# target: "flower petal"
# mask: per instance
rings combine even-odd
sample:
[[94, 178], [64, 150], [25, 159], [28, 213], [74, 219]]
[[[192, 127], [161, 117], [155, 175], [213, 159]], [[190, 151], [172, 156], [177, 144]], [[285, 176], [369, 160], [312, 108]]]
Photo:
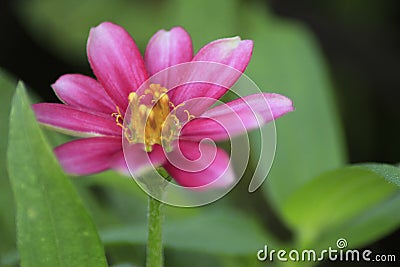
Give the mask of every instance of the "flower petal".
[[91, 29], [87, 45], [87, 50], [89, 61], [94, 73], [108, 94], [124, 112], [128, 104], [128, 96], [131, 91], [136, 91], [147, 78], [147, 73], [145, 68], [143, 59], [133, 39], [126, 30], [119, 26], [109, 22], [105, 22]]
[[[235, 180], [235, 176], [230, 164], [230, 160], [228, 154], [222, 149], [209, 144], [194, 142], [181, 141], [179, 145], [179, 149], [175, 149], [167, 155], [168, 162], [164, 164], [164, 167], [173, 178], [181, 185], [187, 187], [203, 187], [207, 186], [215, 188], [230, 186]], [[188, 160], [192, 162], [190, 168], [187, 162]], [[210, 155], [212, 156], [210, 161]]]
[[88, 109], [96, 111], [110, 114], [115, 111], [115, 105], [111, 99], [107, 94], [101, 85], [94, 79], [90, 77], [78, 74], [68, 74], [60, 77], [52, 86], [56, 94], [60, 100], [69, 105], [75, 107]]
[[239, 36], [231, 38], [220, 39], [212, 42], [200, 49], [193, 59], [193, 61], [202, 61], [215, 62], [227, 65], [236, 69], [241, 72], [244, 72], [250, 60], [252, 54], [253, 46], [253, 42], [250, 40], [241, 40]]
[[199, 118], [189, 122], [184, 127], [181, 132], [181, 138], [200, 141], [205, 138], [210, 138], [216, 141], [227, 139], [243, 133], [246, 131], [261, 127], [263, 125], [289, 112], [294, 110], [292, 102], [289, 98], [278, 94], [267, 93], [255, 94], [234, 100], [226, 104], [222, 104], [207, 111]]
[[[210, 43], [203, 47], [193, 58], [193, 62], [199, 61], [200, 62], [213, 62], [223, 64], [222, 66], [215, 65], [214, 67], [204, 69], [200, 66], [198, 71], [203, 72], [199, 76], [208, 76], [209, 78], [203, 83], [186, 85], [176, 89], [170, 95], [172, 102], [177, 105], [191, 99], [200, 97], [205, 97], [216, 100], [220, 98], [239, 78], [246, 68], [251, 58], [253, 47], [253, 42], [250, 40], [242, 40], [238, 37], [231, 38], [221, 39]], [[192, 114], [199, 115], [204, 111], [216, 101], [199, 101], [199, 103], [188, 108]]]
[[164, 69], [174, 65], [190, 61], [193, 57], [193, 50], [192, 43], [191, 39], [189, 35], [183, 28], [179, 27], [173, 27], [170, 31], [160, 30], [151, 38], [147, 46], [145, 54], [145, 60], [146, 66], [150, 76]]
[[33, 104], [32, 107], [36, 115], [37, 120], [41, 123], [55, 130], [68, 134], [76, 136], [97, 136], [101, 135], [114, 136], [121, 136], [122, 129], [116, 125], [115, 121], [111, 115], [102, 114], [76, 108], [62, 104], [48, 103]]
[[117, 154], [112, 164], [112, 168], [127, 175], [140, 176], [148, 170], [162, 165], [166, 160], [166, 159], [161, 146], [157, 145], [153, 146], [153, 151], [148, 153], [144, 151], [144, 146], [141, 144], [132, 144], [134, 145], [125, 146], [123, 151]]
[[93, 138], [85, 138], [72, 141], [66, 143], [57, 147], [54, 151], [63, 168], [67, 173], [75, 175], [87, 175], [97, 173], [109, 169], [111, 164], [111, 160], [117, 152], [122, 150], [122, 145], [121, 138], [105, 137], [95, 137]]

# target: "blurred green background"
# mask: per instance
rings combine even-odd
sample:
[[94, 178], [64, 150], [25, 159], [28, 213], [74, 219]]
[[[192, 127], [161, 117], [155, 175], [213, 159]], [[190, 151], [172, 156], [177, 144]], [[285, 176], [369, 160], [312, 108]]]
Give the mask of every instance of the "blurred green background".
[[[196, 51], [211, 40], [238, 35], [245, 39], [253, 39], [255, 43], [254, 55], [246, 72], [262, 90], [285, 94], [294, 100], [297, 111], [277, 121], [278, 150], [271, 174], [261, 190], [248, 195], [246, 178], [234, 191], [221, 201], [201, 209], [185, 209], [167, 208], [166, 224], [167, 250], [167, 266], [234, 266], [264, 266], [255, 260], [255, 252], [266, 244], [287, 247], [304, 247], [321, 248], [335, 244], [336, 239], [345, 236], [352, 247], [367, 247], [378, 253], [397, 253], [400, 239], [398, 210], [400, 206], [399, 195], [383, 185], [382, 195], [374, 195], [381, 187], [380, 179], [386, 175], [376, 176], [364, 170], [333, 169], [343, 168], [347, 163], [374, 162], [398, 163], [400, 159], [400, 141], [398, 134], [400, 88], [399, 71], [399, 2], [394, 0], [376, 1], [349, 0], [324, 1], [256, 0], [208, 0], [198, 1], [170, 0], [133, 1], [125, 0], [21, 0], [15, 1], [8, 0], [0, 2], [0, 67], [15, 78], [9, 78], [2, 75], [2, 124], [7, 126], [12, 91], [3, 88], [15, 88], [13, 79], [22, 79], [35, 97], [51, 103], [58, 101], [49, 86], [63, 73], [80, 73], [92, 75], [85, 54], [86, 42], [90, 28], [104, 21], [114, 21], [129, 30], [143, 52], [149, 38], [159, 29], [181, 25], [191, 34]], [[139, 265], [143, 262], [145, 229], [145, 201], [141, 192], [122, 178], [114, 179], [113, 172], [73, 181], [93, 218], [106, 245], [107, 258], [111, 264], [134, 262]], [[10, 185], [2, 162], [1, 171], [0, 242], [0, 266], [15, 266], [15, 232]], [[1, 158], [4, 162], [8, 127], [1, 127]], [[49, 143], [53, 146], [66, 138], [49, 134]], [[346, 266], [346, 262], [324, 263], [323, 266]], [[126, 225], [136, 224], [134, 232], [128, 235]], [[320, 209], [310, 213], [309, 208], [319, 202]], [[257, 148], [257, 133], [253, 133], [252, 144]], [[367, 220], [380, 212], [387, 214], [376, 215], [381, 219]], [[375, 266], [391, 266], [391, 263], [380, 263]], [[187, 242], [187, 235], [193, 235], [192, 242]], [[337, 183], [329, 184], [333, 177]]]

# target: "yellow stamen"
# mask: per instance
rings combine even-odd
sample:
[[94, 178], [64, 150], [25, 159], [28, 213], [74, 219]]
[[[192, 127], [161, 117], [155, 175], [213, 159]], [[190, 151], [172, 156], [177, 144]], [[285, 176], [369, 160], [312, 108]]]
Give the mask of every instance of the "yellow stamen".
[[184, 111], [187, 115], [187, 122], [190, 121], [190, 120], [195, 118], [195, 116], [190, 114], [188, 110], [185, 109]]
[[[124, 123], [124, 118], [121, 113], [118, 106], [116, 107], [117, 111], [111, 115], [115, 117], [117, 125], [123, 128], [125, 138], [131, 143], [143, 143], [145, 151], [151, 152], [155, 144], [162, 145], [166, 150], [168, 152], [172, 150], [171, 142], [176, 139], [184, 123], [196, 117], [191, 115], [188, 110], [183, 110], [187, 115], [187, 121], [181, 123], [176, 114], [178, 109], [184, 106], [184, 102], [176, 106], [170, 101], [167, 92], [168, 90], [158, 84], [150, 84], [148, 88], [145, 90], [143, 95], [139, 96], [135, 92], [131, 92], [128, 97], [129, 103], [129, 114], [127, 110], [126, 118], [130, 118]], [[144, 97], [151, 102], [143, 103]], [[151, 99], [148, 98], [150, 95]]]
[[111, 114], [114, 118], [115, 116], [116, 124], [122, 128], [123, 128], [123, 123], [124, 119], [122, 115], [118, 106], [116, 106], [117, 112]]

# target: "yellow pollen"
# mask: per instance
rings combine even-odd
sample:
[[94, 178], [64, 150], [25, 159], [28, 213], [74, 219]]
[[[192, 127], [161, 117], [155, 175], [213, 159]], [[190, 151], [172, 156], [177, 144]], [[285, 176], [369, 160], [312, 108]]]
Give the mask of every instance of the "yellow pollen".
[[185, 121], [180, 121], [176, 114], [178, 109], [184, 106], [184, 103], [175, 106], [169, 99], [167, 92], [168, 90], [158, 84], [150, 84], [149, 88], [145, 89], [144, 94], [139, 97], [136, 92], [131, 92], [128, 97], [129, 103], [129, 109], [124, 119], [121, 113], [119, 107], [117, 107], [117, 112], [111, 114], [116, 119], [116, 124], [122, 128], [126, 139], [131, 143], [140, 143], [144, 144], [144, 150], [151, 153], [153, 145], [158, 144], [164, 147], [167, 152], [172, 150], [171, 142], [177, 138], [180, 130], [186, 122], [196, 117], [191, 115], [188, 110], [182, 111], [188, 115]]

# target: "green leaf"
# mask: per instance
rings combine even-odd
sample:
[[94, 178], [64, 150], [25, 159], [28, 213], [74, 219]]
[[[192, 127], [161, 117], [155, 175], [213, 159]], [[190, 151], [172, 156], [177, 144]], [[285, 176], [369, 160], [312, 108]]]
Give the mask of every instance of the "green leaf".
[[347, 238], [350, 244], [362, 245], [393, 229], [400, 224], [400, 216], [392, 214], [392, 219], [386, 220], [390, 213], [400, 209], [399, 197], [400, 192], [396, 186], [388, 181], [393, 177], [398, 177], [400, 170], [391, 166], [383, 165], [378, 168], [371, 169], [370, 167], [356, 166], [349, 167], [325, 173], [312, 180], [295, 192], [283, 205], [283, 214], [290, 225], [297, 232], [299, 245], [303, 247], [313, 247], [317, 244], [326, 244], [328, 240], [331, 244], [340, 237]]
[[[276, 241], [266, 233], [259, 224], [250, 217], [240, 213], [231, 211], [228, 209], [223, 210], [219, 209], [218, 211], [207, 212], [203, 212], [198, 215], [187, 218], [176, 220], [166, 220], [164, 227], [164, 243], [167, 248], [173, 248], [182, 251], [192, 251], [213, 254], [240, 255], [247, 255], [254, 254], [266, 241], [269, 244], [276, 244]], [[123, 226], [115, 228], [106, 229], [100, 232], [103, 242], [107, 245], [126, 243], [131, 244], [145, 244], [147, 235], [146, 225], [142, 224], [133, 226]]]
[[359, 214], [359, 215], [320, 234], [319, 238], [315, 242], [317, 247], [325, 248], [334, 245], [338, 238], [347, 238], [349, 247], [361, 247], [389, 234], [399, 228], [400, 222], [400, 215], [399, 211], [400, 207], [400, 193], [396, 193], [396, 194], [384, 200]]
[[16, 218], [18, 246], [22, 266], [47, 266], [51, 267], [60, 266], [107, 266], [103, 248], [93, 223], [74, 188], [59, 166], [35, 119], [32, 111], [23, 85], [19, 84], [13, 99], [10, 120], [9, 144], [8, 151], [8, 167], [10, 179], [15, 198], [17, 214]]
[[[338, 120], [337, 111], [327, 70], [322, 54], [313, 37], [308, 30], [297, 23], [286, 21], [272, 17], [264, 11], [266, 7], [250, 6], [242, 6], [244, 13], [241, 17], [244, 37], [254, 39], [254, 51], [252, 59], [246, 72], [264, 92], [274, 92], [283, 94], [292, 99], [296, 110], [276, 120], [277, 140], [277, 147], [275, 160], [268, 178], [263, 185], [263, 190], [279, 212], [282, 204], [295, 190], [313, 177], [325, 171], [331, 170], [343, 165], [344, 161], [344, 153], [341, 127]], [[256, 147], [260, 147], [259, 141], [251, 140]], [[253, 154], [254, 158], [258, 160], [257, 154]]]
[[0, 234], [1, 238], [0, 247], [0, 258], [4, 258], [4, 254], [11, 250], [15, 250], [16, 246], [14, 212], [14, 206], [9, 204], [12, 203], [13, 199], [11, 188], [6, 169], [6, 154], [8, 130], [8, 121], [11, 104], [11, 99], [15, 89], [16, 81], [9, 75], [0, 69], [0, 119], [1, 123], [0, 132]]
[[363, 167], [377, 173], [381, 173], [386, 180], [390, 182], [395, 184], [400, 187], [400, 171], [398, 167], [393, 166], [386, 164], [366, 163], [365, 164], [361, 164], [359, 165]]

